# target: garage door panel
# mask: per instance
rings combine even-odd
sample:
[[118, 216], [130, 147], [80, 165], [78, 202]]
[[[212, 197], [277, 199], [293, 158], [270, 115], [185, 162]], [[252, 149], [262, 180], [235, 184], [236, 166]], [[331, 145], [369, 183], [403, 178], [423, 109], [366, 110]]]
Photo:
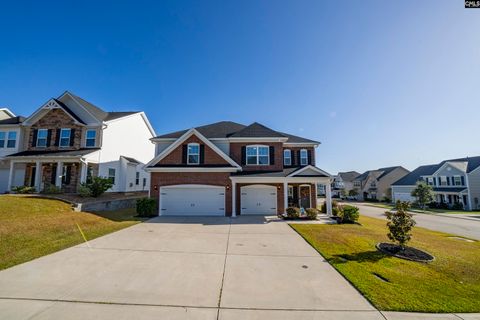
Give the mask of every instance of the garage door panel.
[[276, 204], [277, 206], [277, 194], [276, 187], [273, 186], [258, 185], [254, 186], [246, 186], [241, 188], [241, 215], [256, 214], [275, 215], [277, 211]]
[[407, 201], [411, 202], [415, 200], [411, 195], [410, 193], [395, 193], [395, 199], [396, 201], [400, 200], [401, 201]]
[[173, 186], [171, 187], [162, 187], [161, 190], [160, 204], [161, 208], [160, 213], [162, 215], [176, 215], [193, 216], [197, 215], [214, 216], [225, 216], [225, 191], [224, 187], [206, 186]]

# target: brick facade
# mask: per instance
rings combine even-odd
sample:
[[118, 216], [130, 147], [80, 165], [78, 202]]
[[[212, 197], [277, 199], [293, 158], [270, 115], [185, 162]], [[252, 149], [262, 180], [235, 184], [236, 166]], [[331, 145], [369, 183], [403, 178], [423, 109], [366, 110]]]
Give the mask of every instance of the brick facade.
[[[68, 185], [62, 183], [62, 192], [67, 193], [73, 193], [77, 192], [78, 187], [80, 183], [80, 173], [81, 171], [79, 163], [64, 163], [63, 165], [64, 167], [71, 166], [71, 171], [70, 182]], [[55, 181], [52, 177], [52, 175], [61, 175], [61, 172], [57, 173], [57, 163], [43, 163], [42, 166], [41, 180], [42, 182], [42, 189], [49, 185], [55, 185]], [[36, 165], [30, 163], [26, 165], [24, 181], [24, 185], [31, 185], [32, 175], [32, 169]], [[44, 190], [42, 190], [36, 190], [40, 192]]]
[[274, 165], [250, 165], [242, 164], [242, 147], [246, 147], [246, 146], [255, 144], [257, 143], [252, 142], [250, 143], [230, 143], [230, 157], [238, 164], [242, 167], [243, 171], [279, 171], [283, 170], [283, 150], [281, 142], [269, 143], [258, 143], [259, 145], [270, 146], [274, 147]]
[[197, 143], [201, 145], [205, 145], [204, 150], [204, 165], [219, 165], [232, 166], [216, 152], [211, 148], [204, 143], [204, 142], [194, 135], [193, 135], [185, 141], [178, 147], [175, 149], [159, 162], [158, 164], [163, 165], [177, 165], [182, 164], [183, 156], [183, 146], [189, 143]]
[[232, 210], [232, 203], [231, 180], [229, 179], [230, 173], [218, 172], [151, 172], [151, 187], [150, 196], [155, 199], [157, 204], [159, 203], [159, 195], [160, 187], [164, 186], [184, 184], [213, 185], [211, 186], [222, 186], [226, 187], [225, 194], [225, 208], [226, 216], [231, 216]]
[[[26, 143], [25, 150], [46, 150], [50, 151], [59, 150], [73, 150], [81, 148], [82, 138], [84, 134], [84, 131], [82, 126], [75, 124], [75, 122], [63, 109], [51, 109], [43, 117], [26, 130], [26, 135], [27, 139], [25, 139]], [[75, 129], [73, 137], [74, 141], [73, 146], [65, 147], [61, 147], [55, 146], [55, 142], [57, 139], [57, 130], [62, 128], [66, 128]], [[51, 129], [50, 147], [33, 147], [34, 139], [34, 129]]]
[[[300, 166], [300, 160], [298, 156], [299, 151], [302, 149], [306, 149], [311, 155], [311, 165], [315, 166], [315, 151], [313, 147], [283, 147], [283, 151], [284, 150], [288, 149], [291, 150], [292, 157], [293, 157], [291, 166]], [[282, 163], [283, 161], [283, 152], [282, 154]]]

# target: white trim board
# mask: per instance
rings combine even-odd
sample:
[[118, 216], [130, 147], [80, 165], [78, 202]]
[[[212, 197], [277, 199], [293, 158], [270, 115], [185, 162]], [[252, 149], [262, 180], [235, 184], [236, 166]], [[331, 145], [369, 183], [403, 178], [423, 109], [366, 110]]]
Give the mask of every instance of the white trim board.
[[[327, 178], [332, 178], [332, 176], [328, 173], [327, 172], [312, 165], [308, 165], [288, 175], [288, 177], [294, 177], [298, 175], [300, 173], [309, 169], [315, 171], [319, 173], [327, 176]], [[300, 175], [299, 177], [301, 177]]]

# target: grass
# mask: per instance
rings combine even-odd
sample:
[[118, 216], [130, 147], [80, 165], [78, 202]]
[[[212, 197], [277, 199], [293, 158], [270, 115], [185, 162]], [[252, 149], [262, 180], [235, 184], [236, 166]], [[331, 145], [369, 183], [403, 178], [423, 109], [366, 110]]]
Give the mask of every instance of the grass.
[[409, 261], [391, 257], [377, 251], [375, 247], [375, 243], [388, 241], [386, 224], [383, 220], [362, 216], [359, 221], [362, 225], [311, 225], [299, 224], [290, 225], [318, 251], [378, 309], [392, 311], [423, 312], [480, 312], [480, 242], [470, 242], [449, 238], [450, 235], [415, 227], [412, 240], [409, 245], [422, 249], [434, 255], [436, 260], [427, 264]]
[[0, 270], [37, 258], [80, 243], [85, 242], [79, 230], [79, 226], [88, 240], [119, 230], [137, 223], [143, 220], [134, 217], [135, 213], [133, 209], [127, 209], [110, 212], [104, 212], [96, 214], [72, 211], [70, 205], [61, 201], [31, 197], [0, 196]]
[[[448, 214], [480, 214], [480, 211], [467, 211], [461, 210], [439, 209], [431, 209], [429, 208], [424, 211], [420, 209], [412, 208], [410, 208], [409, 211], [417, 213], [429, 213], [433, 214], [437, 213]], [[387, 209], [390, 210], [394, 208], [394, 206], [389, 204], [379, 203], [364, 203], [364, 205], [369, 206]]]

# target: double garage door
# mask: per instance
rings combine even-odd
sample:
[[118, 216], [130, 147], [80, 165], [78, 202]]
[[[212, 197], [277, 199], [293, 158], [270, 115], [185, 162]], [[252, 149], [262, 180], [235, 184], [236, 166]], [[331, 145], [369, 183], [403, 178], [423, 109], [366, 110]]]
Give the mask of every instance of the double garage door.
[[225, 216], [225, 187], [202, 185], [175, 185], [175, 186], [160, 187], [160, 215], [165, 216], [169, 215], [174, 216], [184, 215], [185, 216]]
[[[175, 185], [175, 186], [160, 187], [160, 210], [159, 214], [163, 216], [225, 216], [225, 188], [220, 186], [198, 185]], [[275, 186], [261, 185], [250, 185], [241, 188], [240, 205], [241, 211], [241, 215], [275, 215], [277, 211], [277, 190]]]

